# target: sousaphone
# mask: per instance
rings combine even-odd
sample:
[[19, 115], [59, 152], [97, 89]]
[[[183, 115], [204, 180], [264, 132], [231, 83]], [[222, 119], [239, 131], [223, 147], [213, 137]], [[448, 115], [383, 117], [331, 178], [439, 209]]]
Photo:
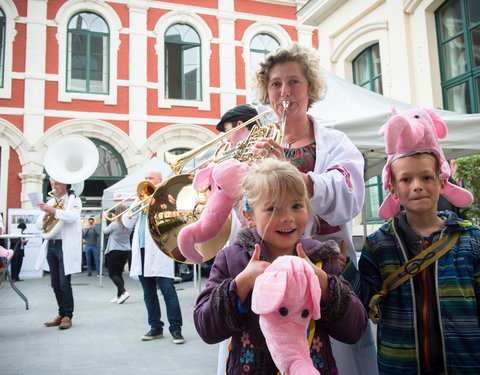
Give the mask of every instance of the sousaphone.
[[[76, 195], [81, 194], [84, 185], [84, 181], [94, 173], [98, 165], [99, 157], [98, 151], [96, 146], [92, 141], [85, 137], [78, 135], [69, 135], [61, 138], [47, 149], [44, 160], [44, 167], [49, 177], [64, 184], [72, 184], [72, 189]], [[61, 228], [63, 222], [48, 214], [44, 219], [42, 230], [43, 232], [42, 237], [47, 240], [53, 238]], [[55, 198], [56, 202], [54, 207], [58, 209], [70, 209], [75, 199], [75, 194], [69, 195], [67, 202], [61, 202], [55, 196], [55, 192], [51, 191], [49, 195]]]

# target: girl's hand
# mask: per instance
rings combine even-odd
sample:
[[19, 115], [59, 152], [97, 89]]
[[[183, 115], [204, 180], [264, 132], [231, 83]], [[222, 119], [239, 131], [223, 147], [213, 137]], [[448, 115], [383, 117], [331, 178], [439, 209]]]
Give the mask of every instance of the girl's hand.
[[262, 138], [257, 140], [252, 150], [253, 153], [259, 154], [264, 157], [268, 157], [273, 158], [280, 160], [286, 160], [285, 157], [283, 147], [276, 142], [272, 139], [268, 138]]
[[240, 302], [243, 304], [246, 299], [248, 295], [253, 289], [256, 278], [260, 275], [264, 273], [265, 269], [271, 264], [268, 262], [260, 260], [260, 245], [256, 244], [252, 257], [247, 265], [244, 270], [237, 275], [235, 279], [237, 286], [237, 293], [240, 299]]
[[321, 298], [322, 301], [328, 301], [329, 292], [328, 291], [328, 278], [327, 273], [320, 268], [315, 265], [305, 253], [301, 244], [299, 242], [296, 247], [297, 255], [308, 263], [312, 268], [316, 276], [318, 277], [320, 285], [322, 291]]

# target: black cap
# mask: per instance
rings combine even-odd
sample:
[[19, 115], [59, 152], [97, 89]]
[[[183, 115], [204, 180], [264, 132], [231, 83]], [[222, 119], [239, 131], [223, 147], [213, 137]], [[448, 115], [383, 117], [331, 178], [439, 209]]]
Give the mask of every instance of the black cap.
[[258, 115], [257, 111], [252, 105], [248, 104], [243, 104], [235, 107], [227, 111], [222, 117], [220, 121], [217, 125], [216, 128], [218, 131], [225, 132], [224, 125], [225, 122], [232, 122], [241, 121], [245, 122]]

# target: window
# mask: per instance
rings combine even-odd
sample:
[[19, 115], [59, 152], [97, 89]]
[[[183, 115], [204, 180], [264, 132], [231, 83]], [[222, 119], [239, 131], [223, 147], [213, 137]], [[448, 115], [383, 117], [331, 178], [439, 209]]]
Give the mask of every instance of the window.
[[4, 81], [5, 59], [5, 42], [6, 22], [6, 18], [4, 13], [2, 9], [0, 7], [0, 87], [4, 88]]
[[439, 47], [443, 100], [444, 109], [462, 113], [476, 113], [480, 111], [480, 8], [477, 0], [448, 0], [435, 13]]
[[383, 95], [381, 65], [379, 48], [379, 44], [375, 44], [362, 51], [353, 61], [353, 71], [354, 83], [360, 86]]
[[85, 12], [75, 14], [68, 22], [67, 61], [67, 91], [98, 94], [108, 94], [109, 82], [109, 49], [110, 35], [108, 26], [103, 18], [94, 13]]
[[185, 24], [174, 24], [167, 29], [165, 33], [165, 97], [169, 99], [198, 100], [202, 100], [201, 93], [201, 45], [198, 33], [191, 27]]
[[279, 47], [279, 42], [273, 37], [271, 35], [262, 33], [263, 34], [257, 34], [252, 40], [250, 46], [250, 71], [253, 72], [257, 70], [259, 66], [260, 62], [262, 62], [267, 54]]
[[365, 207], [366, 217], [367, 223], [371, 224], [376, 223], [380, 223], [384, 221], [378, 215], [378, 210], [381, 204], [387, 195], [388, 191], [383, 190], [383, 186], [381, 176], [376, 176], [369, 179], [365, 182]]

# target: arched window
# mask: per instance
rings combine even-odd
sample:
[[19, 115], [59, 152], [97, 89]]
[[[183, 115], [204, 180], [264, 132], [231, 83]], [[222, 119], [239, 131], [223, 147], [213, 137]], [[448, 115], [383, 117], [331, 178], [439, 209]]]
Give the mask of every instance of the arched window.
[[109, 82], [109, 51], [110, 35], [108, 26], [103, 18], [94, 13], [88, 12], [82, 12], [74, 15], [68, 22], [67, 35], [67, 65], [66, 79], [67, 91], [98, 94], [108, 94]]
[[280, 44], [275, 38], [268, 34], [261, 33], [254, 36], [251, 41], [250, 46], [250, 71], [253, 72], [257, 70], [259, 66], [259, 63], [263, 61], [266, 55], [272, 51], [278, 48]]
[[4, 88], [4, 81], [5, 59], [5, 49], [6, 45], [5, 44], [6, 22], [6, 18], [4, 13], [2, 9], [0, 7], [0, 87]]
[[383, 95], [382, 81], [381, 64], [380, 56], [379, 44], [374, 44], [361, 52], [352, 62], [353, 68], [354, 83], [360, 86]]
[[476, 113], [480, 111], [480, 8], [476, 0], [448, 0], [436, 12], [436, 25], [438, 37], [443, 99], [444, 108], [450, 110], [463, 113]]
[[202, 100], [201, 93], [201, 45], [199, 35], [193, 28], [188, 25], [179, 23], [171, 26], [166, 30], [165, 35], [165, 97], [169, 99]]

